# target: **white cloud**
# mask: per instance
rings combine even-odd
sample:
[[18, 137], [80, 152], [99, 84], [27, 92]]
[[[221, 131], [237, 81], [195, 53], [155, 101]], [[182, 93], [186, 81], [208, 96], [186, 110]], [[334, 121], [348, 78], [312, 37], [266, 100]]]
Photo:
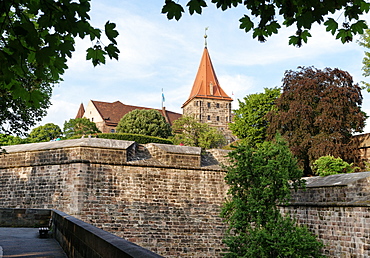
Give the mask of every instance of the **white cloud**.
[[70, 102], [63, 100], [60, 99], [60, 96], [56, 96], [52, 98], [52, 106], [48, 109], [48, 113], [46, 117], [37, 125], [35, 126], [43, 125], [47, 123], [53, 123], [59, 125], [62, 130], [63, 130], [63, 126], [65, 121], [76, 117], [77, 113], [80, 103]]
[[254, 87], [255, 83], [253, 78], [251, 77], [239, 74], [235, 74], [237, 75], [227, 75], [219, 76], [219, 81], [221, 86], [228, 95], [234, 99], [233, 106], [233, 108], [237, 108], [237, 103], [238, 103], [237, 99], [243, 99], [246, 95], [254, 93], [255, 92], [251, 92]]

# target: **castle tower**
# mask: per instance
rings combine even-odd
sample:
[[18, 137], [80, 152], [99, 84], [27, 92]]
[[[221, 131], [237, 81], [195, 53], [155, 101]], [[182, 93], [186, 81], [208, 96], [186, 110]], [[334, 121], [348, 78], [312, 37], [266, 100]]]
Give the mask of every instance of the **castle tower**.
[[194, 83], [188, 99], [182, 106], [184, 115], [194, 117], [199, 122], [204, 123], [208, 123], [210, 126], [215, 127], [224, 132], [225, 136], [229, 134], [228, 125], [231, 121], [231, 103], [233, 100], [224, 92], [219, 83], [208, 52], [207, 45], [205, 46], [202, 57]]

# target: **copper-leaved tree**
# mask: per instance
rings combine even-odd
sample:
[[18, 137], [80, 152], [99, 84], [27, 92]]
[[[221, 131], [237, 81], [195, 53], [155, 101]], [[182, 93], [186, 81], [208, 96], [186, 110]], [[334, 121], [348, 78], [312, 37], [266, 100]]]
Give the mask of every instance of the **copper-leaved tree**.
[[312, 162], [322, 156], [329, 155], [340, 157], [344, 160], [350, 163], [358, 161], [357, 143], [352, 139], [352, 135], [357, 132], [362, 132], [365, 125], [366, 115], [361, 109], [362, 99], [361, 89], [358, 84], [354, 84], [352, 77], [348, 72], [337, 69], [326, 68], [322, 70], [311, 67], [299, 67], [297, 71], [287, 70], [283, 79], [282, 94], [276, 102], [276, 110], [269, 113], [270, 125], [267, 132], [272, 138], [278, 130], [288, 142], [291, 150], [298, 159], [306, 175], [312, 174], [311, 168]]

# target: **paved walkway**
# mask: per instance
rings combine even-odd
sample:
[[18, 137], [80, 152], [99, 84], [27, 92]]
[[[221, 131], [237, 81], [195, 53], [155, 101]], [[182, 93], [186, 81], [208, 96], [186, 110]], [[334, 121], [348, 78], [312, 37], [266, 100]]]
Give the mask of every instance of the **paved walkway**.
[[23, 257], [36, 258], [34, 257], [43, 258], [67, 258], [66, 254], [63, 251], [59, 244], [55, 239], [49, 238], [39, 238], [38, 228], [0, 228], [0, 258], [16, 258]]

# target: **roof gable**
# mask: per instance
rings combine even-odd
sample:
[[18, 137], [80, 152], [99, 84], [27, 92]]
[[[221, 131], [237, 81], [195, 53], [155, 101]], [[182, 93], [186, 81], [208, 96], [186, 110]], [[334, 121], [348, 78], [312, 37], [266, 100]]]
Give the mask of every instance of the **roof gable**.
[[83, 103], [81, 103], [77, 114], [75, 118], [77, 119], [78, 118], [82, 118], [85, 112], [85, 111]]

